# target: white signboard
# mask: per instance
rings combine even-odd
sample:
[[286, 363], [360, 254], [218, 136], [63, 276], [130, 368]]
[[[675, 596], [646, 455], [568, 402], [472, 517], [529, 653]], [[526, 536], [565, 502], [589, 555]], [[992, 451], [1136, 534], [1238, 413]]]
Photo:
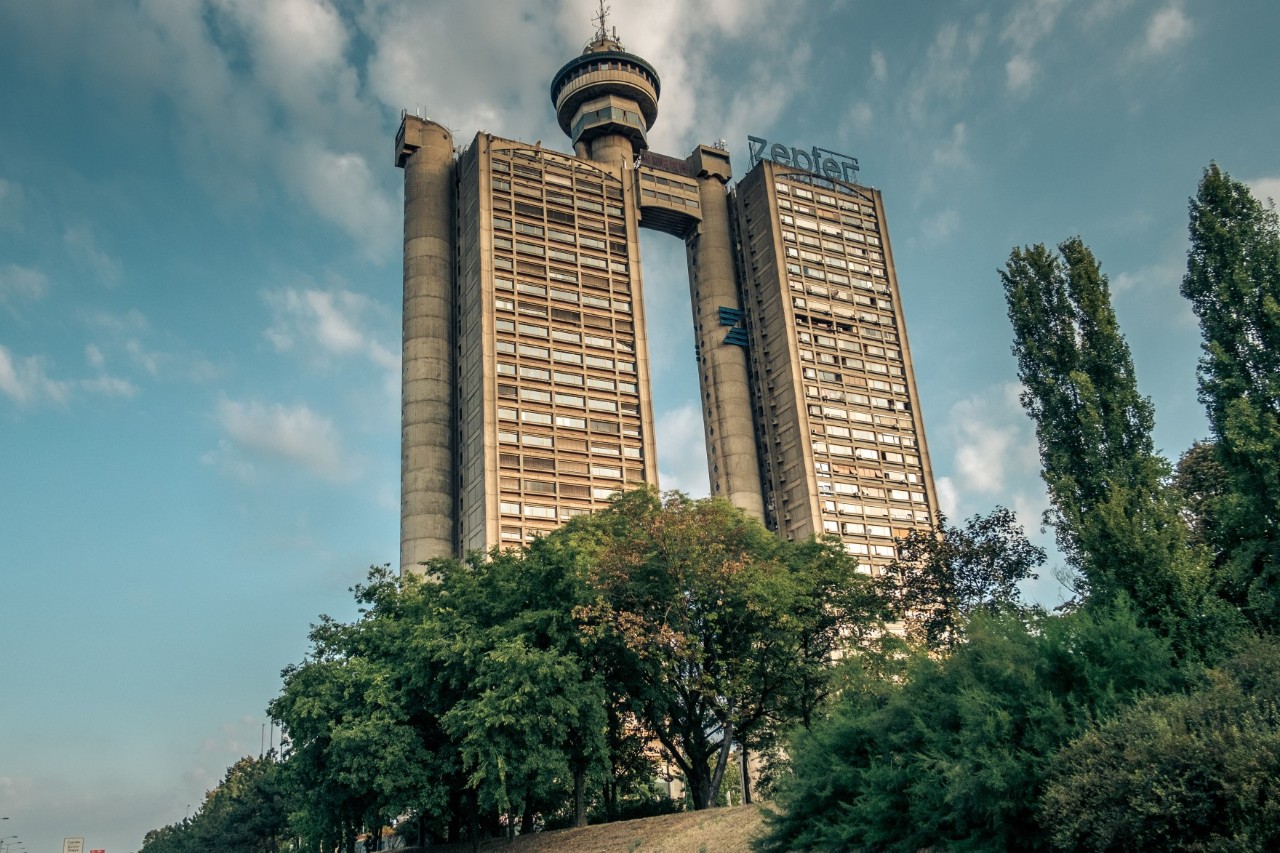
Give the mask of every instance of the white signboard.
[[84, 838], [64, 838], [62, 850], [62, 853], [84, 853]]

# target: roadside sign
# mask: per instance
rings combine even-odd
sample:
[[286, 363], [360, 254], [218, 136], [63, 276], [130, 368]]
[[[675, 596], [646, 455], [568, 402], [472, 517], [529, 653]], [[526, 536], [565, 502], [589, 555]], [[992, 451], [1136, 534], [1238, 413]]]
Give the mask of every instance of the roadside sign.
[[64, 838], [63, 842], [62, 853], [84, 853], [84, 839], [82, 838]]

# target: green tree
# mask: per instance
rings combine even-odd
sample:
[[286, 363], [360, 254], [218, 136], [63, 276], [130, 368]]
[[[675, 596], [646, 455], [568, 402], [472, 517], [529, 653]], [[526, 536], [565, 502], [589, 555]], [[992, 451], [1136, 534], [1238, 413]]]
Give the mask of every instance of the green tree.
[[1180, 682], [1168, 643], [1138, 623], [1125, 605], [1097, 615], [1083, 609], [1063, 616], [978, 612], [965, 627], [965, 640], [944, 656], [918, 651], [895, 677], [883, 677], [894, 661], [869, 662], [864, 679], [840, 695], [827, 719], [798, 734], [792, 743], [793, 767], [774, 792], [779, 812], [766, 815], [767, 833], [757, 846], [761, 851], [865, 849], [912, 852], [923, 849], [1004, 851], [1044, 849], [1048, 836], [1037, 816], [1053, 754], [1097, 717], [1112, 713], [1140, 692], [1166, 690]]
[[217, 850], [229, 853], [278, 853], [287, 834], [287, 817], [290, 806], [289, 789], [281, 766], [273, 754], [262, 758], [242, 758], [230, 767], [218, 785], [207, 793], [198, 811], [189, 818], [146, 834], [140, 853], [201, 853], [208, 850]]
[[832, 665], [835, 659], [885, 640], [884, 625], [890, 614], [891, 603], [884, 586], [873, 582], [860, 571], [858, 563], [834, 537], [781, 543], [782, 553], [795, 583], [788, 606], [792, 621], [791, 648], [782, 645], [782, 674], [791, 677], [782, 707], [754, 746], [770, 747], [776, 737], [798, 723], [808, 729], [819, 708], [843, 686], [843, 670]]
[[1109, 284], [1089, 249], [1076, 237], [1059, 245], [1058, 256], [1042, 245], [1013, 250], [1001, 275], [1014, 334], [1013, 350], [1018, 360], [1023, 406], [1036, 424], [1044, 479], [1052, 503], [1045, 520], [1054, 526], [1059, 547], [1079, 574], [1079, 591], [1103, 607], [1124, 592], [1136, 603], [1143, 621], [1170, 634], [1181, 651], [1194, 650], [1205, 638], [1207, 559], [1190, 546], [1176, 494], [1165, 486], [1170, 465], [1154, 451], [1151, 433], [1155, 417], [1149, 399], [1140, 395], [1128, 346], [1120, 331], [1110, 301]]
[[[662, 497], [652, 490], [641, 489], [619, 495], [610, 507], [572, 526], [566, 533], [587, 550], [595, 601], [579, 613], [615, 656], [614, 669], [634, 714], [685, 776], [694, 809], [711, 807], [727, 768], [732, 744], [750, 742], [787, 708], [798, 685], [796, 655], [806, 629], [817, 625], [799, 614], [810, 609], [804, 574], [791, 571], [782, 542], [758, 523], [722, 499], [691, 500], [675, 492]], [[844, 615], [851, 624], [856, 614]]]
[[931, 530], [914, 530], [899, 543], [898, 556], [885, 573], [898, 609], [906, 623], [908, 635], [934, 649], [945, 648], [961, 639], [959, 629], [969, 615], [979, 610], [996, 611], [1019, 607], [1019, 582], [1037, 577], [1032, 570], [1045, 562], [1045, 552], [1028, 541], [1012, 510], [999, 506], [986, 516], [973, 515], [962, 527], [950, 526], [942, 513]]
[[609, 689], [590, 637], [581, 631], [573, 616], [574, 608], [588, 600], [580, 557], [560, 536], [540, 538], [522, 551], [493, 551], [486, 560], [477, 557], [444, 573], [438, 580], [451, 605], [437, 626], [422, 626], [419, 649], [456, 683], [459, 692], [440, 720], [459, 748], [468, 779], [483, 808], [524, 815], [530, 827], [534, 811], [560, 810], [571, 797], [574, 823], [586, 824], [588, 789], [604, 782], [609, 764], [606, 711]]
[[1261, 206], [1246, 187], [1212, 164], [1204, 172], [1196, 197], [1190, 201], [1190, 250], [1182, 291], [1200, 320], [1204, 349], [1199, 368], [1199, 394], [1206, 408], [1214, 439], [1214, 457], [1226, 473], [1227, 487], [1215, 504], [1215, 516], [1222, 529], [1223, 592], [1260, 627], [1272, 633], [1280, 631], [1280, 233], [1275, 208]]
[[1097, 722], [1054, 757], [1043, 801], [1042, 820], [1056, 848], [1066, 850], [1268, 851], [1280, 849], [1280, 648], [1256, 641], [1217, 671], [1209, 672], [1204, 684], [1191, 693], [1154, 696], [1142, 700], [1113, 717]]
[[311, 649], [306, 661], [284, 669], [282, 692], [269, 706], [269, 713], [283, 724], [292, 748], [285, 769], [299, 794], [291, 826], [307, 843], [338, 845], [344, 850], [354, 850], [355, 836], [363, 829], [375, 831], [407, 812], [446, 813], [451, 781], [458, 773], [456, 751], [440, 733], [439, 712], [411, 690], [412, 671], [404, 662], [411, 626], [438, 607], [438, 590], [414, 577], [396, 580], [386, 568], [371, 568], [369, 583], [354, 590], [363, 608], [361, 619], [350, 625], [325, 617], [310, 631]]

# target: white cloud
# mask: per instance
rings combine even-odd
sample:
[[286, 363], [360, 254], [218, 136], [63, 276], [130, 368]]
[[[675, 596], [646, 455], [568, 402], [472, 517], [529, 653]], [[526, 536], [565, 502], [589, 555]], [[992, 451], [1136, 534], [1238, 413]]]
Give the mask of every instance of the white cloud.
[[[951, 449], [951, 465], [935, 454], [935, 481], [941, 509], [955, 523], [974, 514], [985, 514], [998, 504], [1013, 510], [1029, 539], [1050, 552], [1050, 561], [1058, 559], [1051, 532], [1041, 532], [1042, 513], [1050, 505], [1040, 474], [1039, 450], [1032, 423], [1023, 413], [1019, 399], [1021, 384], [1009, 382], [988, 387], [954, 404], [940, 428], [930, 433], [932, 446]], [[1063, 600], [1065, 594], [1052, 579], [1051, 572], [1041, 571], [1041, 580], [1023, 585], [1029, 599], [1052, 607]]]
[[935, 485], [938, 495], [939, 507], [942, 513], [949, 518], [954, 519], [958, 510], [959, 500], [956, 485], [951, 477], [942, 476], [935, 479]]
[[1186, 269], [1185, 238], [1181, 232], [1165, 243], [1164, 250], [1155, 262], [1133, 270], [1123, 270], [1109, 278], [1115, 300], [1121, 311], [1131, 306], [1141, 311], [1148, 320], [1166, 327], [1196, 328], [1198, 323], [1190, 301], [1182, 297], [1180, 288]]
[[143, 313], [135, 308], [122, 313], [99, 311], [82, 314], [81, 319], [88, 326], [113, 334], [121, 335], [128, 334], [135, 334], [145, 331], [149, 328], [149, 321]]
[[967, 128], [965, 122], [957, 122], [951, 128], [949, 137], [944, 140], [937, 141], [930, 155], [930, 166], [922, 171], [921, 180], [926, 187], [933, 184], [939, 174], [960, 171], [967, 171], [973, 169], [973, 162], [969, 155], [967, 147]]
[[887, 60], [883, 51], [876, 49], [871, 52], [870, 60], [872, 67], [872, 72], [873, 78], [876, 82], [881, 83], [885, 82], [888, 77], [888, 67]]
[[249, 460], [262, 460], [271, 463], [281, 462], [301, 467], [317, 477], [333, 482], [349, 481], [359, 476], [359, 465], [344, 455], [338, 431], [331, 420], [314, 412], [304, 404], [289, 406], [263, 403], [258, 401], [240, 402], [223, 398], [216, 406], [215, 416], [229, 441], [203, 457], [204, 462], [242, 471], [253, 469], [244, 467]]
[[1017, 6], [1012, 12], [1001, 36], [1002, 41], [1012, 44], [1015, 53], [1006, 64], [1006, 85], [1009, 90], [1019, 94], [1027, 92], [1037, 71], [1037, 64], [1033, 58], [1039, 44], [1052, 33], [1062, 11], [1067, 4], [1067, 0], [1030, 0]]
[[0, 345], [0, 392], [7, 396], [18, 406], [25, 407], [47, 402], [57, 405], [65, 405], [75, 391], [83, 391], [101, 396], [132, 397], [138, 390], [129, 380], [103, 374], [92, 378], [72, 379], [57, 379], [48, 374], [46, 358], [39, 356], [16, 357], [5, 347]]
[[13, 310], [21, 303], [35, 301], [43, 298], [48, 289], [48, 280], [44, 273], [37, 269], [11, 264], [0, 267], [0, 305]]
[[1280, 176], [1272, 176], [1270, 177], [1262, 177], [1246, 182], [1254, 196], [1265, 205], [1269, 202], [1280, 203]]
[[388, 254], [392, 247], [399, 244], [400, 227], [400, 212], [389, 194], [383, 191], [363, 155], [353, 152], [339, 152], [311, 146], [302, 146], [285, 159], [283, 168], [298, 193], [312, 208], [319, 217], [336, 225], [359, 242], [373, 258]]
[[1038, 473], [1038, 449], [1030, 422], [1024, 416], [1018, 399], [1021, 388], [1017, 383], [1004, 383], [954, 403], [942, 429], [952, 445], [954, 474], [950, 483], [959, 497], [973, 492], [985, 496], [1003, 496], [1025, 484], [1029, 476]]
[[949, 208], [939, 212], [935, 215], [924, 220], [921, 224], [921, 233], [925, 242], [935, 244], [947, 242], [958, 230], [960, 225], [960, 215], [953, 209]]
[[66, 382], [53, 380], [46, 372], [44, 359], [38, 356], [15, 358], [6, 347], [0, 346], [0, 390], [21, 407], [45, 400], [65, 404], [70, 390]]
[[974, 68], [981, 54], [986, 38], [987, 21], [980, 17], [966, 33], [959, 24], [953, 22], [940, 27], [922, 62], [914, 72], [903, 102], [906, 116], [910, 123], [918, 127], [935, 124], [938, 115], [950, 114], [951, 108], [957, 105], [966, 91]]
[[338, 79], [349, 70], [343, 56], [349, 37], [345, 23], [327, 0], [213, 0], [214, 4], [238, 24], [249, 42], [255, 68], [255, 77], [280, 103], [293, 111], [299, 112], [320, 107], [323, 95], [348, 82]]
[[0, 226], [7, 227], [20, 228], [23, 221], [24, 195], [21, 185], [11, 181], [0, 179]]
[[1165, 7], [1154, 14], [1148, 24], [1140, 51], [1147, 56], [1155, 56], [1168, 53], [1188, 40], [1195, 29], [1192, 22], [1185, 14], [1177, 3]]
[[105, 367], [105, 357], [100, 348], [93, 344], [87, 344], [85, 350], [86, 363], [91, 367], [95, 369], [100, 370]]
[[122, 378], [108, 375], [101, 375], [96, 377], [78, 380], [77, 386], [89, 392], [106, 396], [122, 397], [131, 398], [137, 394], [137, 387], [130, 381]]
[[1009, 89], [1016, 92], [1023, 92], [1028, 90], [1037, 69], [1035, 64], [1026, 55], [1015, 55], [1006, 64], [1006, 84]]
[[399, 400], [401, 353], [386, 346], [383, 340], [395, 340], [397, 330], [393, 311], [363, 295], [344, 289], [326, 291], [308, 288], [287, 288], [263, 294], [273, 316], [273, 323], [264, 333], [277, 351], [296, 353], [320, 364], [332, 358], [354, 358], [362, 360], [383, 371], [387, 393]]
[[689, 403], [658, 414], [655, 428], [661, 486], [663, 490], [677, 489], [695, 497], [702, 497], [710, 494], [710, 489], [702, 414], [695, 403]]
[[138, 339], [132, 338], [125, 342], [125, 349], [135, 365], [154, 378], [159, 376], [162, 364], [169, 359], [167, 354], [146, 349]]
[[120, 262], [100, 249], [94, 236], [88, 228], [82, 225], [66, 229], [64, 236], [64, 242], [73, 256], [92, 271], [104, 285], [113, 285], [118, 282], [121, 274]]

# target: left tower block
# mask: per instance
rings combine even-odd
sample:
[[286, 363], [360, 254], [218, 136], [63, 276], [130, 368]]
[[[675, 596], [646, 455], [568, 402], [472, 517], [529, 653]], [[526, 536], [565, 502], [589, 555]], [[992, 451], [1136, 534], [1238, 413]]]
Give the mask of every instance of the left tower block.
[[440, 124], [405, 114], [396, 139], [396, 165], [404, 170], [404, 208], [401, 503], [401, 571], [422, 571], [421, 562], [456, 554], [455, 446], [455, 340], [455, 207], [454, 144], [450, 132]]

